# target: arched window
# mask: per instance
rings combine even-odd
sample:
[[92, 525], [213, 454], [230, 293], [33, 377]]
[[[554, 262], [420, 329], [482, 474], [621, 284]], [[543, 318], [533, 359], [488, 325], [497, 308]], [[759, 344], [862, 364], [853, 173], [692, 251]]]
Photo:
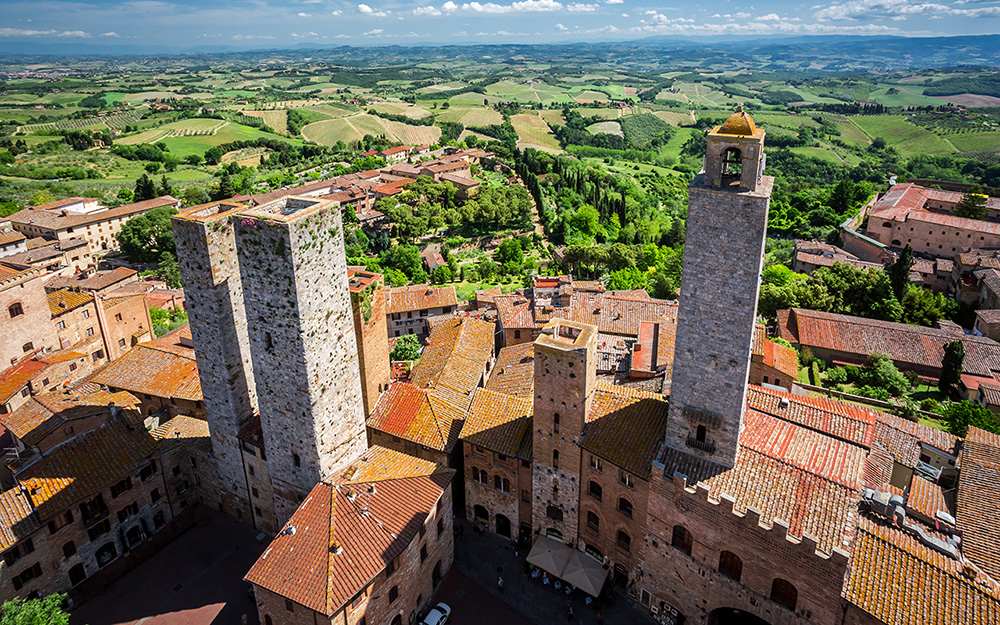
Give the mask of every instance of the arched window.
[[739, 149], [730, 147], [726, 149], [723, 153], [722, 174], [730, 176], [740, 176], [742, 171], [742, 154]]
[[69, 578], [72, 586], [76, 586], [87, 578], [86, 570], [83, 563], [78, 563], [69, 570]]
[[631, 537], [625, 532], [620, 529], [617, 534], [617, 545], [619, 549], [625, 552], [630, 552]]
[[549, 505], [546, 510], [546, 514], [549, 519], [560, 522], [563, 520], [563, 515], [562, 510], [555, 506]]
[[693, 538], [690, 532], [683, 526], [678, 525], [673, 528], [671, 545], [674, 547], [689, 555], [691, 555], [692, 550]]
[[511, 489], [510, 484], [510, 480], [506, 478], [503, 478], [502, 481], [501, 488], [502, 492], [507, 493], [509, 494]]
[[393, 586], [389, 591], [388, 597], [390, 603], [394, 602], [398, 597], [399, 592], [398, 591], [398, 586]]
[[587, 511], [587, 524], [588, 528], [596, 532], [599, 531], [600, 525], [600, 520], [597, 514], [591, 511]]
[[883, 227], [887, 228], [891, 228], [892, 226], [891, 222], [889, 221], [884, 221], [882, 225]]
[[593, 497], [599, 501], [602, 499], [602, 487], [595, 480], [590, 480], [588, 484], [588, 494]]
[[24, 314], [23, 307], [20, 302], [15, 302], [8, 307], [8, 312], [11, 319]]
[[69, 541], [63, 545], [64, 557], [68, 558], [76, 553], [77, 549], [73, 541]]
[[774, 601], [793, 611], [796, 609], [797, 599], [797, 590], [793, 584], [781, 578], [775, 578], [772, 583], [770, 598]]
[[620, 497], [618, 501], [618, 510], [627, 517], [632, 518], [633, 514], [633, 506], [631, 502], [625, 498]]
[[494, 479], [494, 487], [496, 490], [500, 490], [502, 485], [502, 480], [500, 476], [495, 474]]
[[702, 425], [698, 425], [696, 431], [696, 440], [699, 442], [705, 442], [706, 438], [706, 432], [707, 434], [706, 426]]
[[560, 422], [560, 417], [559, 413], [554, 413], [553, 418], [553, 433], [559, 434], [559, 430]]
[[719, 566], [719, 572], [724, 575], [736, 581], [740, 581], [742, 572], [742, 560], [732, 552], [726, 551], [722, 551], [720, 555]]
[[265, 625], [273, 625], [273, 620], [271, 616], [269, 615], [265, 615]]
[[559, 469], [558, 468], [559, 453], [558, 450], [553, 450], [552, 454], [552, 464], [553, 468]]

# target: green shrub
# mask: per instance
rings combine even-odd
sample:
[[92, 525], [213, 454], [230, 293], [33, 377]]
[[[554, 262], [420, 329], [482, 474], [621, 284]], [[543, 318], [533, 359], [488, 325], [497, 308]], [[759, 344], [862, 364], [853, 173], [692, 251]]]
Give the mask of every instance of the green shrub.
[[920, 409], [927, 412], [940, 413], [941, 409], [940, 403], [936, 400], [932, 398], [924, 398], [920, 403]]
[[821, 386], [821, 380], [819, 367], [818, 362], [815, 358], [810, 365], [810, 380], [812, 385], [817, 386]]
[[829, 384], [843, 384], [849, 381], [847, 370], [843, 367], [835, 367], [826, 371], [826, 379]]
[[855, 394], [860, 396], [883, 401], [889, 401], [891, 394], [887, 389], [881, 387], [863, 386], [855, 391]]

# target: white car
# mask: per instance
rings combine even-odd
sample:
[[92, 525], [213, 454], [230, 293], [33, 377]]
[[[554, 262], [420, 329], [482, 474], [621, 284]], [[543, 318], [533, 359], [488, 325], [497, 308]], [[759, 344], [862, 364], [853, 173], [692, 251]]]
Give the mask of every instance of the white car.
[[451, 612], [451, 608], [446, 603], [438, 603], [428, 611], [421, 622], [421, 625], [445, 625], [449, 620]]

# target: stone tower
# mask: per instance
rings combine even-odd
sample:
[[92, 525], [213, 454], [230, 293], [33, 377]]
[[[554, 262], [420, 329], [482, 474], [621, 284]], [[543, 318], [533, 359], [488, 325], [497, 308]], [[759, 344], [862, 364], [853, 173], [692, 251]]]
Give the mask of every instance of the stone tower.
[[756, 127], [751, 117], [740, 109], [708, 134], [705, 168], [690, 184], [687, 228], [666, 445], [731, 467], [735, 460], [745, 400], [768, 213], [773, 178], [762, 175], [764, 163], [764, 131]]
[[244, 288], [244, 298], [267, 463], [274, 491], [275, 513], [279, 524], [284, 523], [317, 482], [334, 474], [368, 449], [358, 359], [347, 274], [340, 209], [335, 201], [290, 196], [240, 212], [233, 221]]
[[386, 293], [383, 276], [377, 273], [351, 269], [348, 273], [348, 278], [355, 332], [355, 337], [358, 347], [359, 363], [365, 415], [370, 415], [382, 391], [388, 388], [390, 380], [390, 369], [386, 309]]
[[578, 442], [591, 407], [596, 384], [596, 355], [597, 331], [595, 326], [554, 318], [545, 325], [534, 344], [534, 385], [535, 393], [533, 413], [532, 522], [534, 531], [570, 542], [575, 541], [578, 534], [578, 507], [580, 496], [581, 451]]
[[236, 435], [255, 412], [256, 402], [242, 287], [231, 217], [245, 206], [232, 202], [216, 202], [184, 210], [172, 220], [189, 317], [207, 418], [220, 479], [221, 497], [224, 511], [238, 518], [254, 517], [251, 511], [239, 442]]

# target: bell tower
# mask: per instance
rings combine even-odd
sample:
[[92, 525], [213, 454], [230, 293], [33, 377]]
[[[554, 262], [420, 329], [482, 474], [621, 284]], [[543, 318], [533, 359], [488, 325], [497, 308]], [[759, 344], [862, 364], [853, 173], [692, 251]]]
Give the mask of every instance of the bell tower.
[[693, 180], [689, 188], [689, 206], [669, 414], [665, 446], [730, 467], [734, 464], [745, 403], [768, 212], [773, 178], [762, 175], [764, 164], [764, 133], [741, 108], [708, 134], [704, 171]]

